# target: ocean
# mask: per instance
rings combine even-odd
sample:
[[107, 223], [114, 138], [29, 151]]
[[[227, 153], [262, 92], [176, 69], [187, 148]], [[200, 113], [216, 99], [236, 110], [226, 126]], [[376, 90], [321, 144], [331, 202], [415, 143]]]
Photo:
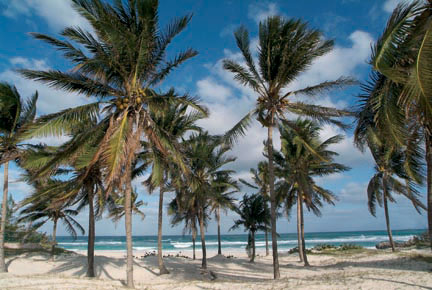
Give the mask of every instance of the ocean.
[[[306, 233], [305, 236], [307, 249], [319, 244], [326, 244], [337, 245], [349, 243], [359, 245], [368, 248], [374, 248], [377, 243], [388, 240], [387, 231], [353, 231], [351, 232], [324, 232]], [[185, 235], [165, 235], [163, 238], [163, 249], [166, 251], [173, 251], [192, 250], [192, 243], [191, 236]], [[97, 236], [95, 243], [95, 250], [126, 250], [126, 240], [125, 236]], [[234, 235], [221, 235], [222, 249], [239, 250], [244, 249], [247, 243], [247, 234], [238, 234]], [[87, 250], [87, 236], [79, 236], [76, 240], [69, 236], [58, 236], [57, 241], [59, 246], [68, 250]], [[133, 246], [134, 250], [149, 251], [157, 250], [157, 236], [133, 236]], [[280, 250], [287, 250], [297, 246], [297, 233], [280, 234], [278, 245]], [[394, 230], [393, 237], [396, 242], [403, 242], [408, 240], [414, 236], [422, 233], [426, 230]], [[206, 235], [206, 245], [208, 250], [217, 250], [217, 235]], [[265, 239], [264, 234], [256, 234], [256, 244], [257, 248], [265, 248]], [[196, 245], [198, 250], [201, 245], [199, 236], [198, 235]]]

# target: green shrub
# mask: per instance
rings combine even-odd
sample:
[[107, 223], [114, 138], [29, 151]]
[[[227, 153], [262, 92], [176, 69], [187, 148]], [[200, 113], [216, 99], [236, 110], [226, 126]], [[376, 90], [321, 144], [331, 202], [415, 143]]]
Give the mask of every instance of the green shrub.
[[[299, 252], [298, 247], [294, 247], [296, 248], [291, 248], [288, 252], [288, 254], [292, 254], [297, 253]], [[309, 254], [313, 252], [309, 249], [306, 249], [306, 253]]]
[[337, 249], [342, 251], [349, 250], [355, 250], [361, 249], [365, 248], [359, 245], [353, 244], [349, 244], [349, 243], [347, 244], [341, 244]]
[[327, 250], [332, 249], [336, 249], [337, 247], [333, 245], [327, 244], [319, 244], [315, 246], [312, 249], [312, 250], [319, 251]]

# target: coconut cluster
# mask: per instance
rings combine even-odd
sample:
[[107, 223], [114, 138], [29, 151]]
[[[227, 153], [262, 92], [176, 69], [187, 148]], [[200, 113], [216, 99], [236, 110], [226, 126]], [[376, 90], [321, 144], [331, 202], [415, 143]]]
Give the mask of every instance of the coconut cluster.
[[120, 110], [122, 110], [128, 107], [129, 106], [140, 105], [142, 102], [143, 97], [144, 99], [145, 94], [144, 90], [140, 88], [136, 90], [138, 91], [133, 92], [131, 98], [127, 97], [118, 97], [115, 103], [116, 107]]

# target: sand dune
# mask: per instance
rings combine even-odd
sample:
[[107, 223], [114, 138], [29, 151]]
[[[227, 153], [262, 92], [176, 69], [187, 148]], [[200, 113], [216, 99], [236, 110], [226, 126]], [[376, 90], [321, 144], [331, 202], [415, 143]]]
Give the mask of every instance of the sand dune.
[[[134, 271], [135, 284], [138, 289], [285, 289], [408, 289], [432, 289], [432, 264], [411, 258], [413, 251], [393, 254], [372, 252], [350, 255], [310, 255], [311, 267], [305, 268], [299, 263], [296, 255], [280, 255], [281, 277], [279, 281], [272, 280], [272, 257], [264, 257], [262, 252], [255, 263], [249, 263], [247, 258], [243, 253], [233, 252], [225, 255], [235, 255], [235, 258], [228, 258], [210, 253], [208, 261], [208, 268], [217, 274], [217, 279], [212, 281], [210, 275], [200, 270], [200, 260], [180, 257], [168, 257], [164, 260], [171, 274], [158, 277], [157, 259], [153, 256], [142, 258], [143, 253], [136, 252]], [[86, 268], [86, 257], [80, 253], [60, 256], [53, 263], [48, 256], [37, 254], [25, 254], [7, 259], [9, 273], [0, 274], [0, 289], [122, 289], [125, 273], [124, 252], [97, 251], [96, 256], [96, 268], [97, 278], [91, 279], [85, 278]], [[426, 250], [422, 255], [430, 255]], [[190, 255], [190, 251], [181, 254]]]

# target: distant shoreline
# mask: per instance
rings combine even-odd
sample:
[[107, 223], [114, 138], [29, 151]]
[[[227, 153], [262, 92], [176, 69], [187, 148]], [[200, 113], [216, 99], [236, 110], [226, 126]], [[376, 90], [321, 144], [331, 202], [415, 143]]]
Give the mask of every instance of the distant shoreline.
[[[381, 230], [367, 230], [345, 231], [333, 231], [311, 232], [306, 232], [305, 235], [317, 234], [328, 233], [326, 234], [337, 233], [346, 233], [369, 232], [386, 232], [386, 228]], [[422, 228], [419, 229], [415, 228], [417, 229], [392, 229], [392, 232], [413, 231], [427, 231], [427, 228], [421, 229]], [[181, 234], [177, 235], [171, 234], [163, 234], [163, 237], [173, 237], [182, 236], [189, 237], [192, 235], [188, 234], [183, 235]], [[125, 235], [96, 235], [96, 237], [125, 237]], [[228, 234], [222, 234], [222, 236], [232, 236], [247, 235], [247, 233], [243, 233], [235, 234], [230, 233]], [[133, 235], [133, 237], [157, 237], [157, 235]], [[297, 234], [297, 232], [287, 232], [283, 233], [279, 233], [279, 235], [286, 235]], [[60, 238], [69, 237], [69, 235], [58, 235], [56, 236]], [[206, 234], [206, 237], [211, 236], [217, 236], [217, 234]], [[257, 235], [264, 235], [264, 233], [258, 231]], [[81, 235], [78, 237], [89, 237], [86, 235]]]

